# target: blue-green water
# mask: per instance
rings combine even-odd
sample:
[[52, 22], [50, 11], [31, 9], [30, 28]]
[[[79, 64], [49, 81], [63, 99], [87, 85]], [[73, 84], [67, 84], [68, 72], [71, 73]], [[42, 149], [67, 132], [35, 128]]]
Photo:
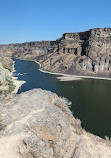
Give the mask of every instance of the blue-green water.
[[19, 89], [18, 93], [19, 93], [35, 88], [40, 88], [54, 92], [61, 96], [65, 97], [70, 101], [72, 101], [71, 111], [73, 112], [75, 118], [79, 118], [80, 119], [82, 123], [82, 127], [83, 127], [88, 131], [95, 134], [101, 136], [99, 137], [103, 137], [106, 135], [110, 137], [111, 137], [111, 81], [102, 80], [86, 79], [79, 81], [62, 82], [57, 79], [55, 75], [48, 74], [40, 72], [38, 69], [39, 69], [39, 65], [32, 61], [26, 61], [22, 60], [14, 59], [15, 63], [16, 75], [20, 80], [24, 80], [27, 82], [26, 83], [22, 85], [21, 89]]

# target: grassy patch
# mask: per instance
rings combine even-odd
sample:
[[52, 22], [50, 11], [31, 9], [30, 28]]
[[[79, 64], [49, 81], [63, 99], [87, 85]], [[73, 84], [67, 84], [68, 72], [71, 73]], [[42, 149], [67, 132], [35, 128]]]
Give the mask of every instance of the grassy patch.
[[3, 67], [6, 69], [8, 69], [11, 73], [13, 69], [13, 60], [11, 58], [7, 57], [4, 57], [0, 59], [1, 62]]
[[12, 72], [13, 68], [13, 62], [12, 62], [8, 64], [4, 64], [4, 62], [2, 65], [3, 67], [11, 72]]
[[10, 92], [14, 91], [15, 87], [14, 82], [9, 80], [7, 80], [9, 87], [9, 89], [7, 93], [12, 93]]
[[0, 86], [2, 86], [1, 80], [0, 82]]

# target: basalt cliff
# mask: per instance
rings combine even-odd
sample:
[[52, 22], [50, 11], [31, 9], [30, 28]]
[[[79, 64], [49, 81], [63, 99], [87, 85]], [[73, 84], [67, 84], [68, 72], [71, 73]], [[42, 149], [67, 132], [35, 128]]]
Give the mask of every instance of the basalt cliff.
[[63, 34], [63, 36], [55, 41], [50, 41], [32, 42], [28, 42], [20, 44], [18, 44], [0, 45], [0, 56], [11, 56], [11, 57], [24, 59], [35, 60], [41, 63], [41, 68], [52, 72], [58, 72], [66, 74], [77, 75], [85, 75], [111, 77], [111, 28], [96, 28], [85, 32], [75, 33], [67, 33]]

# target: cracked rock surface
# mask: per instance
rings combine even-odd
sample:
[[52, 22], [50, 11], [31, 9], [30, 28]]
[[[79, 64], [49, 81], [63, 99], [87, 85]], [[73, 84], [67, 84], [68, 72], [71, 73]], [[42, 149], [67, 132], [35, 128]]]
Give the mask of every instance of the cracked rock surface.
[[39, 89], [35, 89], [19, 94], [12, 94], [8, 95], [5, 99], [0, 101], [0, 158], [111, 158], [111, 142], [107, 140], [107, 141], [102, 139], [87, 132], [81, 128], [81, 124], [79, 120], [74, 118], [71, 112], [68, 107], [69, 102], [66, 99], [59, 97], [54, 93], [47, 91]]

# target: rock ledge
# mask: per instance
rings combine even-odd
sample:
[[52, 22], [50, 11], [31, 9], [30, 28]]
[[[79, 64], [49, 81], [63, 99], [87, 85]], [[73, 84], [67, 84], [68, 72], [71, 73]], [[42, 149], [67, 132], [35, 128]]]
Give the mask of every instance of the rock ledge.
[[71, 112], [68, 107], [68, 102], [66, 99], [58, 97], [57, 95], [51, 92], [39, 89], [35, 89], [24, 93], [18, 94], [12, 94], [8, 95], [5, 99], [0, 102], [0, 157], [3, 158], [62, 158], [111, 158], [111, 142], [102, 139], [87, 132], [81, 128], [80, 121], [74, 118]]

